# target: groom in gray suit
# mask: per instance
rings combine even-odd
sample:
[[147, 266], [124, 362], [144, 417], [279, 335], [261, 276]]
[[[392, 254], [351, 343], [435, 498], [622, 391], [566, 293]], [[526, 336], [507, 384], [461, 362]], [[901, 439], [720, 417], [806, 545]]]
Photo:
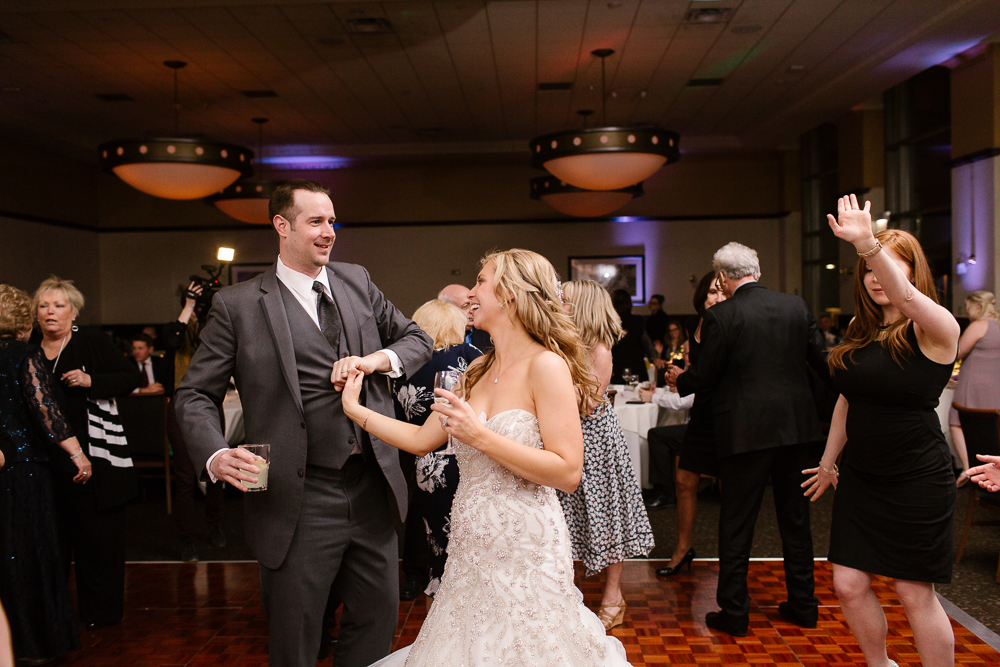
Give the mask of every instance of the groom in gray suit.
[[334, 209], [327, 190], [312, 181], [290, 181], [274, 191], [269, 212], [279, 237], [279, 259], [263, 275], [217, 292], [200, 345], [176, 394], [177, 409], [193, 463], [209, 480], [221, 479], [244, 491], [243, 481], [254, 482], [259, 470], [246, 450], [229, 449], [220, 427], [216, 405], [222, 402], [230, 376], [234, 378], [242, 400], [247, 442], [271, 444], [268, 489], [245, 496], [246, 540], [259, 563], [262, 600], [269, 623], [269, 654], [272, 667], [314, 667], [319, 650], [324, 612], [331, 586], [345, 606], [334, 657], [337, 667], [366, 666], [388, 654], [398, 617], [398, 553], [391, 506], [394, 501], [402, 518], [406, 512], [406, 485], [399, 467], [397, 450], [366, 434], [343, 414], [340, 393], [351, 369], [363, 370], [365, 406], [390, 417], [394, 414], [388, 379], [416, 371], [431, 359], [432, 340], [385, 299], [362, 266], [328, 261], [334, 241]]

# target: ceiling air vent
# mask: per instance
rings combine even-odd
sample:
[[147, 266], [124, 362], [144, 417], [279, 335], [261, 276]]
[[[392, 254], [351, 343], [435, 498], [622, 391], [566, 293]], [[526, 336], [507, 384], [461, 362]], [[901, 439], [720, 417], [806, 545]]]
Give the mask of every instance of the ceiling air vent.
[[551, 91], [568, 91], [572, 89], [572, 82], [543, 82], [538, 84], [538, 92]]
[[689, 87], [709, 87], [720, 86], [724, 80], [723, 78], [692, 78], [687, 85]]
[[689, 11], [685, 17], [685, 23], [692, 24], [715, 24], [727, 22], [731, 16], [734, 10], [731, 8], [696, 8]]
[[115, 102], [134, 101], [134, 98], [124, 93], [100, 93], [94, 95], [97, 99], [108, 102]]
[[266, 89], [261, 89], [259, 90], [244, 90], [240, 92], [245, 96], [253, 99], [270, 98], [274, 98], [278, 97], [278, 94], [272, 90]]
[[394, 32], [391, 24], [387, 19], [381, 18], [358, 18], [346, 20], [346, 25], [347, 31], [351, 33], [362, 34], [385, 34]]

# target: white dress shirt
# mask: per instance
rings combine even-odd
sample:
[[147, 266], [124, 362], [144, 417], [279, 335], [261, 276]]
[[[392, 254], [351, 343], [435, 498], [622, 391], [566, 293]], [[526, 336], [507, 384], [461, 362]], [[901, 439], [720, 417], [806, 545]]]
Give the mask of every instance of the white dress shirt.
[[[153, 371], [151, 360], [151, 358], [149, 358], [143, 362], [138, 362], [140, 373], [145, 374], [148, 381], [148, 385], [152, 385], [156, 382]], [[136, 394], [140, 393], [140, 388], [137, 387], [132, 393]]]
[[[316, 325], [320, 327], [317, 308], [317, 296], [312, 284], [317, 281], [321, 283], [326, 294], [332, 298], [332, 292], [329, 282], [329, 276], [324, 267], [314, 279], [288, 267], [282, 262], [279, 254], [276, 266], [276, 276], [281, 282], [293, 295]], [[381, 373], [391, 378], [396, 378], [402, 376], [402, 365], [397, 353], [384, 347], [381, 351], [388, 357], [392, 369]], [[218, 481], [210, 467], [212, 462], [224, 449], [220, 449], [211, 456], [206, 463], [207, 472], [212, 482]], [[361, 450], [359, 445], [355, 444], [351, 454], [360, 454]]]
[[661, 407], [674, 410], [685, 410], [689, 409], [693, 406], [695, 394], [690, 394], [686, 396], [682, 397], [675, 391], [667, 391], [660, 393], [654, 393], [651, 399], [651, 401]]

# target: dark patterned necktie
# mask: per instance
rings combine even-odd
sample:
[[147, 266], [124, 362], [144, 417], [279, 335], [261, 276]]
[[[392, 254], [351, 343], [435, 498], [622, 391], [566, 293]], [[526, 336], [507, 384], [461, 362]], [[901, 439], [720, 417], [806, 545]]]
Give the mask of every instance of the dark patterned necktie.
[[320, 329], [335, 352], [339, 352], [340, 348], [341, 326], [340, 319], [335, 305], [332, 299], [326, 292], [323, 285], [318, 281], [314, 281], [312, 289], [317, 293], [317, 312]]
[[140, 363], [140, 373], [139, 388], [145, 388], [149, 386], [148, 374], [146, 364], [150, 362], [146, 361]]

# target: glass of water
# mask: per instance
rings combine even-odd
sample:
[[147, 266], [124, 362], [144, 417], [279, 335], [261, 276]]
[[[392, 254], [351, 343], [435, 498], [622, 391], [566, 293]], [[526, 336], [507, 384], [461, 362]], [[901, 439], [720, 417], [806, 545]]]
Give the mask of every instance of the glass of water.
[[[435, 389], [443, 389], [456, 394], [460, 394], [460, 372], [453, 370], [435, 372], [434, 385]], [[439, 454], [454, 454], [455, 452], [451, 436], [449, 436], [448, 442], [446, 447], [437, 452]], [[437, 403], [442, 403], [451, 406], [450, 402], [445, 398], [435, 395], [434, 400]]]

